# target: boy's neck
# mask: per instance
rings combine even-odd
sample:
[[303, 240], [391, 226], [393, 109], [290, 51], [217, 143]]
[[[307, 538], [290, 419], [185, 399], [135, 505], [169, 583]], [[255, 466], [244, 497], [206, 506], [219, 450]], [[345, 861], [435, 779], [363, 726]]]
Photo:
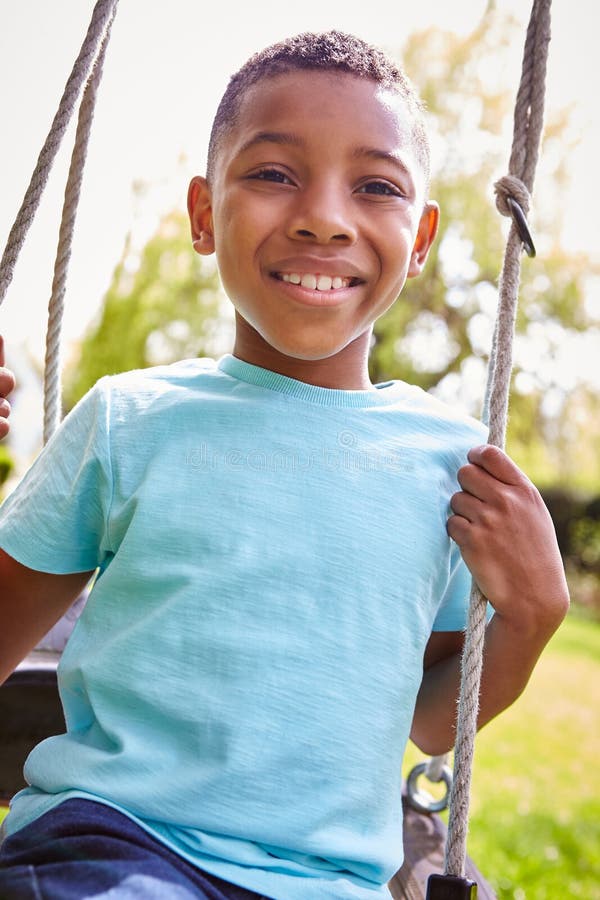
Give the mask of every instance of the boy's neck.
[[285, 355], [269, 344], [236, 312], [236, 333], [233, 351], [233, 355], [243, 361], [309, 384], [332, 389], [347, 390], [372, 390], [373, 386], [370, 380], [368, 370], [368, 357], [371, 335], [370, 329], [337, 353], [327, 358], [312, 360], [306, 360]]

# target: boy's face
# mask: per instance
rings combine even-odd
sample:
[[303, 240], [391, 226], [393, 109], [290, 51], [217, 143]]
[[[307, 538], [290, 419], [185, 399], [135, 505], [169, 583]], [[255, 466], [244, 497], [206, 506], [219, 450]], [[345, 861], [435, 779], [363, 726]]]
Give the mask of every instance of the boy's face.
[[391, 306], [408, 278], [420, 273], [437, 227], [437, 205], [425, 202], [425, 177], [414, 150], [405, 102], [396, 94], [369, 81], [348, 74], [296, 71], [258, 82], [246, 93], [237, 123], [223, 142], [210, 188], [202, 178], [192, 180], [188, 200], [195, 248], [203, 254], [216, 250], [222, 283], [249, 335], [256, 334], [256, 359], [246, 359], [261, 365], [260, 348], [300, 360], [326, 360], [362, 347], [366, 359], [373, 322]]

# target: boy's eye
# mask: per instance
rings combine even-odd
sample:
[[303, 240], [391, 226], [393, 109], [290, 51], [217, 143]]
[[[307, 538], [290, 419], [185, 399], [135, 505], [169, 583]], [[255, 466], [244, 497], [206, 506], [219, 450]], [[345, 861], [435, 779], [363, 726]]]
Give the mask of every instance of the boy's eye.
[[403, 195], [401, 190], [390, 182], [377, 180], [372, 180], [362, 185], [358, 188], [358, 192], [382, 196], [391, 196], [402, 197]]
[[251, 179], [267, 181], [284, 184], [292, 184], [291, 179], [284, 173], [278, 169], [270, 168], [263, 168], [247, 176]]

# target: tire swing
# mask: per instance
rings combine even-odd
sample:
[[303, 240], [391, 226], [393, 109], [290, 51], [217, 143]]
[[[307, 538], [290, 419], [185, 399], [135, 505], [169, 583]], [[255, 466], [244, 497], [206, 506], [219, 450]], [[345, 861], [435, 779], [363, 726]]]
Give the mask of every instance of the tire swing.
[[[395, 900], [493, 900], [495, 894], [466, 853], [471, 777], [486, 619], [486, 600], [473, 584], [464, 647], [453, 774], [447, 766], [447, 757], [436, 757], [415, 767], [409, 775], [403, 800], [405, 861], [388, 886]], [[483, 419], [489, 427], [489, 443], [504, 447], [522, 249], [531, 257], [536, 254], [526, 220], [529, 208], [542, 131], [546, 67], [550, 30], [550, 0], [534, 0], [526, 38], [521, 79], [515, 107], [513, 141], [508, 174], [495, 183], [496, 203], [500, 214], [512, 217], [499, 284], [499, 301], [486, 388]], [[118, 0], [97, 0], [87, 32], [0, 262], [0, 306], [6, 295], [20, 250], [36, 212], [52, 166], [84, 84], [73, 153], [67, 181], [48, 316], [44, 388], [44, 444], [60, 422], [60, 375], [59, 366], [61, 319], [76, 213], [95, 102]], [[0, 804], [24, 786], [22, 768], [25, 757], [40, 740], [64, 730], [64, 718], [58, 694], [56, 672], [60, 652], [37, 649], [21, 663], [0, 689], [0, 716], [4, 732], [0, 747]], [[420, 776], [446, 785], [446, 796], [438, 802], [417, 787]], [[450, 805], [448, 829], [437, 814]]]

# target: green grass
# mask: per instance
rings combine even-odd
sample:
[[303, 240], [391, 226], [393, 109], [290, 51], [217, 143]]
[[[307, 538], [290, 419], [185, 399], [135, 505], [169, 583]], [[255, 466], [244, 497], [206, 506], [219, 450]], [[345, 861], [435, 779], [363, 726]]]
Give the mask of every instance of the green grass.
[[[598, 710], [600, 697], [600, 624], [570, 616], [547, 648], [523, 696], [510, 709], [484, 729], [477, 738], [468, 851], [502, 900], [565, 900], [569, 898], [600, 899], [600, 734]], [[422, 756], [411, 746], [407, 755], [407, 769]]]
[[[572, 616], [568, 618], [540, 661], [525, 693], [514, 706], [478, 735], [473, 782], [469, 853], [503, 900], [600, 900], [600, 731], [598, 720], [600, 693], [600, 624]], [[411, 745], [407, 754], [406, 771], [422, 756]]]

